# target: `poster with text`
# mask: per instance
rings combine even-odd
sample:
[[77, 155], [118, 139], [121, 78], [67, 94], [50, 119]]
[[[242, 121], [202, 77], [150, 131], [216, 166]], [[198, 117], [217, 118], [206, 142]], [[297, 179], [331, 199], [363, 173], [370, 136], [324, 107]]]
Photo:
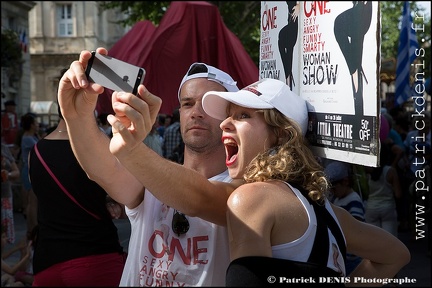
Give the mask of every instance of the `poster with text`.
[[309, 126], [306, 136], [315, 154], [320, 157], [373, 167], [379, 165], [379, 107], [380, 23], [379, 2], [370, 1], [261, 1], [261, 30], [259, 72], [259, 78], [274, 78], [285, 82], [293, 92], [307, 100], [309, 109]]

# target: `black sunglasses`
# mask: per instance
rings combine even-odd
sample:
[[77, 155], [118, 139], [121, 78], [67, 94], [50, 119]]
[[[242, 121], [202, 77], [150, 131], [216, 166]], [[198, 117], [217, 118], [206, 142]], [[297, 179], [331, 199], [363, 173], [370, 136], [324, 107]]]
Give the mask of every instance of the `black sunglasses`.
[[172, 222], [172, 228], [173, 232], [179, 236], [188, 232], [189, 228], [189, 222], [185, 215], [182, 213], [176, 210], [174, 210], [174, 212]]

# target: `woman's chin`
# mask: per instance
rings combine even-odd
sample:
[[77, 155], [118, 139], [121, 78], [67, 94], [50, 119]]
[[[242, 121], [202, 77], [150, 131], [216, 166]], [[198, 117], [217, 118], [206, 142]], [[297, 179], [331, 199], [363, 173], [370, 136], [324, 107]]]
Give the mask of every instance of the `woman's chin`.
[[241, 171], [237, 168], [233, 167], [229, 167], [228, 169], [229, 171], [229, 175], [231, 179], [241, 179], [243, 178], [243, 174], [242, 171]]

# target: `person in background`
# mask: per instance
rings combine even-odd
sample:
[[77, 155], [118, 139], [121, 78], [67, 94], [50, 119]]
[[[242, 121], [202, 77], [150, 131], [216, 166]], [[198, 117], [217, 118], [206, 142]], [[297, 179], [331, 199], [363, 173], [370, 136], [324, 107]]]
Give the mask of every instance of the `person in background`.
[[[15, 279], [15, 275], [18, 271], [26, 269], [31, 255], [31, 240], [23, 249], [20, 244], [15, 246], [8, 251], [4, 251], [7, 243], [7, 238], [5, 228], [2, 224], [1, 241], [1, 267], [2, 271], [1, 280], [1, 287], [25, 287], [24, 283], [20, 282]], [[21, 251], [21, 255], [20, 260], [16, 263], [11, 264], [6, 262], [6, 259], [18, 251]]]
[[[331, 161], [325, 168], [324, 173], [330, 183], [330, 190], [332, 194], [330, 200], [333, 204], [346, 210], [355, 218], [360, 221], [364, 222], [365, 220], [364, 216], [365, 212], [363, 202], [359, 194], [353, 188], [353, 178], [351, 165], [347, 163], [338, 161]], [[347, 253], [345, 267], [346, 265], [346, 274], [349, 276], [361, 261], [361, 258], [353, 254]]]
[[389, 160], [394, 168], [398, 169], [399, 165], [405, 166], [408, 161], [405, 152], [405, 147], [402, 138], [398, 132], [394, 128], [394, 121], [391, 115], [387, 113], [382, 113], [382, 116], [386, 118], [389, 125], [389, 131], [386, 139], [384, 139], [383, 144], [388, 146], [390, 150], [391, 154]]
[[167, 128], [165, 128], [163, 139], [163, 147], [164, 157], [168, 159], [172, 159], [174, 150], [181, 145], [182, 139], [181, 133], [180, 130], [180, 115], [179, 110], [178, 108], [173, 111], [173, 113], [171, 123]]
[[5, 143], [1, 143], [1, 224], [5, 227], [5, 231], [7, 238], [8, 243], [13, 244], [15, 241], [15, 230], [14, 223], [13, 204], [13, 200], [12, 181], [19, 179], [20, 175], [19, 169], [11, 152], [9, 147]]
[[19, 243], [18, 247], [20, 251], [20, 258], [23, 258], [27, 252], [27, 247], [30, 246], [30, 250], [28, 259], [26, 264], [25, 264], [15, 273], [14, 278], [15, 276], [15, 281], [23, 283], [26, 286], [32, 286], [34, 281], [33, 272], [33, 268], [32, 261], [33, 263], [34, 244], [37, 237], [38, 231], [38, 225], [36, 225], [31, 232], [27, 234], [25, 238]]
[[166, 128], [170, 126], [173, 121], [172, 122], [173, 115], [169, 114], [166, 114], [164, 118], [164, 130], [163, 128], [164, 132]]
[[1, 141], [5, 143], [10, 148], [14, 148], [14, 143], [18, 133], [19, 128], [18, 123], [18, 116], [16, 112], [16, 104], [14, 100], [9, 100], [4, 103], [5, 109], [4, 113], [2, 113], [1, 122]]
[[110, 124], [108, 123], [107, 119], [108, 113], [101, 113], [101, 114], [97, 116], [97, 120], [100, 127], [105, 133], [105, 134], [111, 138], [112, 136], [112, 128]]
[[[131, 223], [131, 235], [129, 243], [128, 256], [120, 286], [223, 286], [225, 282], [225, 270], [229, 262], [228, 241], [226, 227], [226, 202], [228, 198], [228, 192], [221, 192], [218, 188], [207, 185], [197, 193], [189, 189], [199, 178], [209, 184], [208, 179], [221, 183], [230, 181], [225, 163], [224, 148], [221, 139], [220, 121], [210, 117], [203, 111], [201, 100], [204, 93], [211, 90], [224, 91], [238, 91], [236, 83], [227, 73], [204, 63], [193, 63], [188, 70], [180, 83], [178, 95], [180, 103], [180, 131], [185, 144], [183, 166], [160, 156], [143, 142], [154, 123], [159, 112], [160, 105], [145, 116], [149, 122], [145, 129], [139, 129], [134, 137], [138, 146], [143, 149], [142, 154], [135, 155], [135, 162], [139, 162], [142, 169], [133, 174], [109, 151], [124, 143], [121, 134], [113, 126], [113, 139], [107, 139], [100, 131], [92, 119], [98, 96], [103, 90], [102, 86], [89, 82], [85, 77], [84, 70], [91, 55], [89, 51], [81, 51], [79, 62], [75, 60], [60, 82], [59, 101], [67, 125], [71, 143], [78, 159], [90, 178], [100, 184], [114, 200], [126, 206], [126, 213]], [[129, 107], [118, 102], [118, 98], [130, 98], [132, 94], [120, 92], [113, 92], [113, 108]], [[147, 106], [140, 97], [148, 98], [149, 92], [140, 84], [136, 98], [131, 100], [139, 105]], [[98, 48], [98, 53], [107, 54], [106, 49]], [[127, 121], [122, 112], [115, 115]], [[183, 179], [189, 179], [190, 183], [182, 183]], [[160, 104], [160, 97], [155, 100]], [[188, 177], [193, 172], [194, 178]]]
[[23, 194], [24, 194], [22, 198], [24, 205], [24, 210], [27, 222], [27, 230], [29, 234], [37, 224], [37, 200], [33, 190], [32, 185], [29, 178], [29, 163], [28, 163], [30, 151], [39, 140], [39, 123], [37, 117], [34, 113], [27, 113], [21, 118], [21, 123], [23, 130], [21, 141], [21, 158], [22, 162], [21, 171], [21, 178]]
[[363, 222], [365, 221], [364, 216], [365, 211], [364, 207], [363, 202], [359, 194], [353, 188], [353, 178], [352, 172], [351, 165], [347, 163], [334, 160], [329, 163], [325, 168], [324, 172], [328, 179], [330, 183], [330, 191], [332, 192], [331, 199], [332, 203], [347, 210], [352, 216], [358, 220]]
[[388, 113], [382, 113], [382, 116], [386, 118], [389, 124], [389, 130], [388, 137], [383, 141], [381, 145], [386, 145], [388, 150], [390, 151], [389, 159], [388, 160], [390, 165], [396, 169], [399, 180], [401, 186], [401, 190], [402, 196], [396, 199], [397, 214], [398, 220], [398, 231], [403, 231], [409, 228], [408, 222], [409, 216], [409, 206], [410, 198], [408, 186], [402, 179], [407, 176], [406, 170], [409, 169], [410, 164], [405, 149], [404, 142], [400, 134], [395, 128], [395, 122], [392, 116]]
[[157, 119], [157, 124], [158, 122], [157, 129], [157, 130], [162, 140], [163, 140], [164, 133], [165, 129], [165, 125], [166, 115], [164, 114], [158, 114]]
[[387, 231], [396, 237], [398, 236], [398, 225], [396, 204], [396, 200], [402, 196], [402, 193], [398, 175], [396, 169], [391, 166], [389, 159], [391, 153], [388, 146], [382, 144], [380, 152], [380, 167], [367, 167], [366, 170], [368, 174], [369, 194], [365, 210], [365, 218], [366, 222], [381, 228]]
[[[91, 287], [99, 286], [110, 287], [115, 287], [119, 284], [125, 261], [125, 255], [119, 241], [117, 229], [107, 209], [105, 190], [87, 177], [73, 154], [65, 122], [59, 108], [59, 122], [57, 129], [38, 142], [30, 152], [29, 174], [38, 204], [38, 217], [39, 233], [35, 242], [33, 266], [34, 281], [33, 286], [46, 287], [82, 286]], [[61, 71], [59, 79], [65, 73], [66, 69]], [[93, 120], [96, 126], [96, 120], [93, 115]]]
[[152, 129], [146, 137], [143, 142], [149, 147], [157, 153], [162, 156], [163, 156], [163, 151], [162, 147], [163, 143], [163, 138], [161, 137], [160, 136], [157, 130], [157, 126], [156, 121], [155, 123], [152, 128]]
[[404, 141], [405, 141], [407, 134], [410, 130], [411, 125], [410, 121], [411, 117], [410, 117], [408, 112], [402, 107], [398, 106], [391, 109], [387, 112], [391, 115], [394, 120], [394, 128], [401, 137], [403, 142]]

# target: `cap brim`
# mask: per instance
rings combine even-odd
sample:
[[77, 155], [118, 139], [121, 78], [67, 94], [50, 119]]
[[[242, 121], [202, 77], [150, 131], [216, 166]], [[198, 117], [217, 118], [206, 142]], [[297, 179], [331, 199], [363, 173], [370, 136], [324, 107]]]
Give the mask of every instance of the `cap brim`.
[[222, 92], [210, 91], [204, 94], [202, 101], [203, 108], [206, 113], [210, 116], [217, 119], [221, 120], [225, 120], [227, 117], [227, 108], [229, 103], [233, 103], [240, 106], [248, 108], [257, 109], [270, 109], [275, 108], [266, 102], [259, 99], [255, 94], [245, 90], [240, 90], [236, 92]]

